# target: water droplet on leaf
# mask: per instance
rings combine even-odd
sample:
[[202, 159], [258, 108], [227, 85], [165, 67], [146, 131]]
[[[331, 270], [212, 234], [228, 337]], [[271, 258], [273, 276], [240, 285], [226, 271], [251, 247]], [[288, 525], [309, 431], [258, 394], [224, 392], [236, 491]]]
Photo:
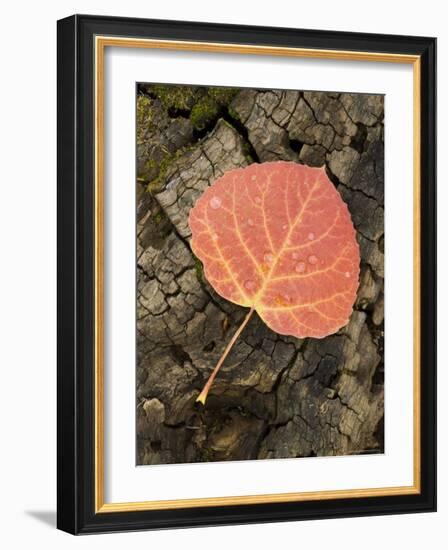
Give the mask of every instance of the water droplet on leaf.
[[275, 301], [276, 305], [283, 307], [287, 306], [291, 301], [291, 297], [287, 294], [280, 295], [280, 294], [275, 297]]
[[269, 252], [264, 254], [264, 261], [269, 264], [271, 264], [273, 262], [274, 258], [273, 254]]
[[209, 203], [211, 208], [216, 210], [217, 209], [221, 207], [222, 201], [219, 197], [215, 196], [211, 198], [210, 203]]
[[313, 265], [314, 265], [318, 262], [318, 258], [314, 255], [310, 255], [308, 258], [308, 262]]
[[306, 264], [303, 262], [298, 262], [295, 267], [295, 271], [299, 273], [303, 273], [304, 272], [306, 268]]
[[254, 225], [254, 221], [250, 218], [248, 218], [247, 223], [249, 226], [253, 227]]
[[255, 287], [255, 282], [251, 280], [248, 280], [244, 282], [244, 287], [248, 290], [253, 290]]
[[308, 240], [312, 241], [313, 240], [315, 239], [315, 234], [312, 232], [311, 231], [308, 235]]

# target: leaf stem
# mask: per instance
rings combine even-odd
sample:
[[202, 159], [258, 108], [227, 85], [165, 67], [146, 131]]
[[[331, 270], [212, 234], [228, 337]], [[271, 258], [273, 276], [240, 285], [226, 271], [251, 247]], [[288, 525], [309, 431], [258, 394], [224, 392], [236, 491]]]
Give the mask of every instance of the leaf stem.
[[201, 392], [195, 401], [201, 403], [204, 405], [207, 398], [208, 393], [213, 382], [219, 370], [230, 351], [241, 333], [249, 321], [254, 311], [256, 311], [252, 307], [237, 330], [226, 347], [222, 355], [210, 376]]

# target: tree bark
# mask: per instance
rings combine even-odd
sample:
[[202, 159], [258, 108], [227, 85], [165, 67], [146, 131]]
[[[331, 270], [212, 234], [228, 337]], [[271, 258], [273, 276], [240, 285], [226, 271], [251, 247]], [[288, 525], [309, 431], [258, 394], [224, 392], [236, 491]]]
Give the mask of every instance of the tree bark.
[[[224, 93], [208, 88], [178, 87], [173, 100], [170, 87], [141, 86], [137, 108], [138, 169], [137, 252], [137, 463], [148, 464], [339, 455], [383, 452], [384, 380], [383, 345], [384, 323], [384, 254], [384, 209], [383, 96], [376, 95], [287, 91], [231, 90]], [[323, 166], [347, 203], [355, 225], [362, 258], [359, 294], [349, 324], [337, 333], [321, 340], [287, 337], [274, 333], [254, 314], [222, 366], [208, 396], [205, 408], [194, 403], [236, 329], [243, 321], [247, 311], [219, 297], [205, 280], [201, 265], [189, 248], [188, 212], [205, 188], [228, 169], [271, 160], [289, 160], [314, 166]]]

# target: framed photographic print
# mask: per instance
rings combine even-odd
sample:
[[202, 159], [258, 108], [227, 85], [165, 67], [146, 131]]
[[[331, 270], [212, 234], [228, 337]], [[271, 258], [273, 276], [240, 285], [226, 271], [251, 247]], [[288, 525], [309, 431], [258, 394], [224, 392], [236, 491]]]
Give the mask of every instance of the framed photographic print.
[[58, 23], [58, 527], [73, 534], [157, 528], [214, 525], [430, 511], [436, 508], [435, 277], [435, 39], [427, 38], [72, 15]]

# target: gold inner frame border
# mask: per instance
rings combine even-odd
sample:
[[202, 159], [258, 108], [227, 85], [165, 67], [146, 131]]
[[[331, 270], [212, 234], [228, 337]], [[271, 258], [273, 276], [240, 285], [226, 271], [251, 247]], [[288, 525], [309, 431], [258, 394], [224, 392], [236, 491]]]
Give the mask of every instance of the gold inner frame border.
[[[270, 503], [277, 503], [417, 494], [421, 493], [421, 429], [420, 416], [421, 398], [420, 375], [421, 366], [420, 355], [420, 247], [421, 231], [420, 208], [420, 185], [421, 148], [420, 139], [421, 113], [421, 56], [384, 53], [300, 48], [169, 40], [130, 38], [111, 36], [96, 36], [94, 44], [95, 74], [95, 207], [95, 282], [95, 355], [94, 359], [95, 439], [94, 477], [95, 481], [95, 513], [141, 511]], [[106, 47], [138, 48], [215, 53], [225, 53], [295, 57], [319, 59], [398, 63], [413, 64], [413, 291], [414, 313], [413, 332], [413, 485], [374, 488], [285, 493], [131, 502], [108, 503], [104, 501], [104, 281], [104, 59]]]

